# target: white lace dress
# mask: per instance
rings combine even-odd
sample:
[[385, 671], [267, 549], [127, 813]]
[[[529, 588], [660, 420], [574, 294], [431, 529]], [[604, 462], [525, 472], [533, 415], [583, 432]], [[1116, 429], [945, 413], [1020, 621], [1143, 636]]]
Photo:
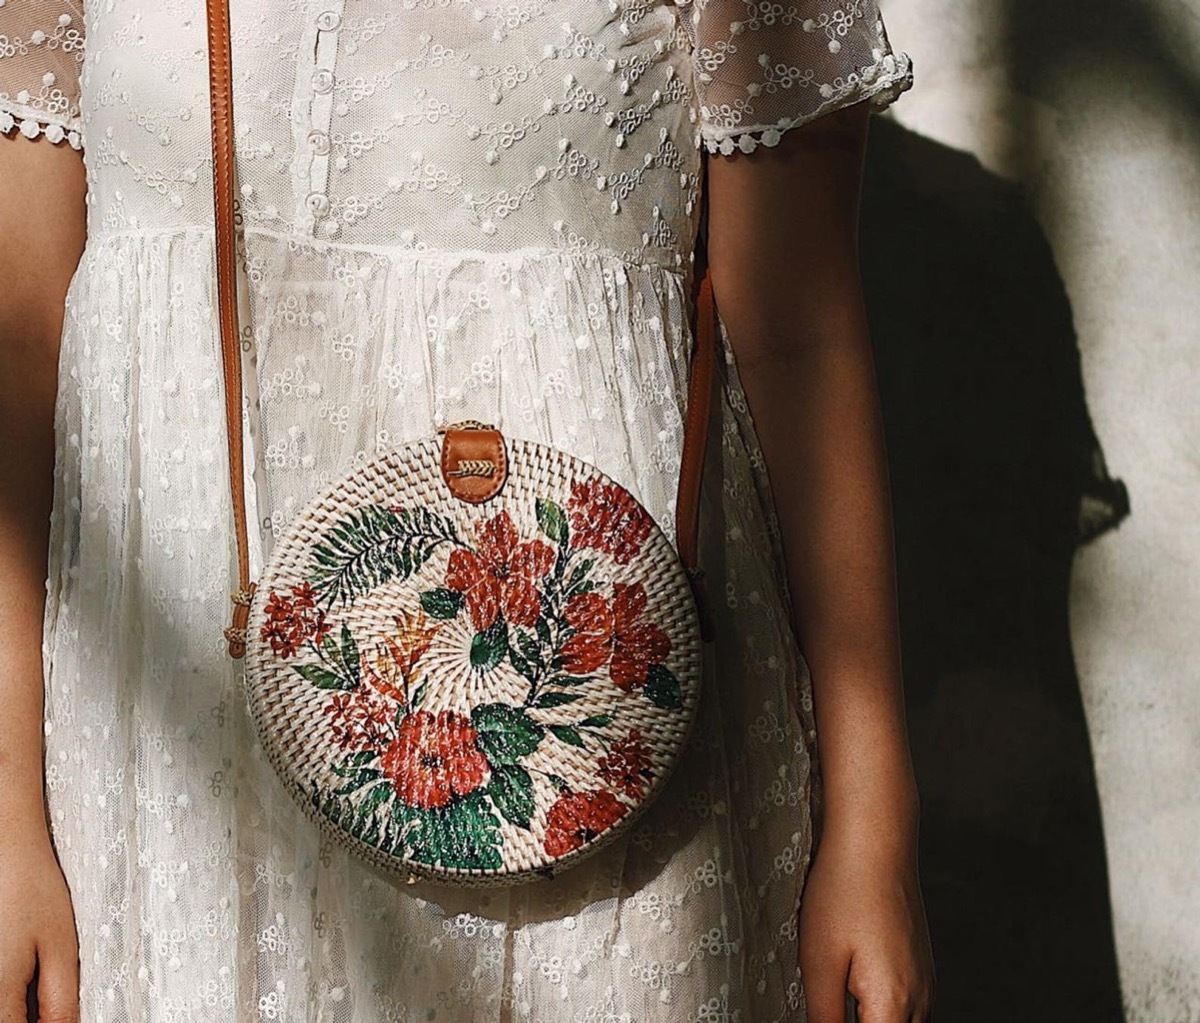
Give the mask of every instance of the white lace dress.
[[[803, 1021], [794, 921], [810, 855], [814, 736], [808, 675], [789, 628], [782, 566], [761, 460], [728, 347], [703, 505], [703, 553], [719, 615], [716, 674], [706, 680], [695, 737], [669, 787], [632, 832], [555, 880], [491, 891], [393, 885], [321, 840], [260, 755], [222, 634], [234, 572], [215, 308], [205, 17], [198, 0], [0, 0], [0, 133], [82, 147], [89, 182], [87, 246], [68, 293], [56, 414], [58, 455], [44, 635], [46, 770], [52, 829], [78, 915], [85, 1023], [620, 1021]], [[861, 99], [882, 108], [912, 82], [908, 57], [891, 51], [874, 0], [238, 0], [233, 5], [236, 139], [251, 301], [246, 326], [248, 483], [254, 577], [280, 530], [310, 495], [371, 454], [459, 419], [494, 421], [507, 433], [557, 444], [616, 477], [670, 530], [689, 348], [688, 301], [703, 156], [775, 144], [786, 129]]]

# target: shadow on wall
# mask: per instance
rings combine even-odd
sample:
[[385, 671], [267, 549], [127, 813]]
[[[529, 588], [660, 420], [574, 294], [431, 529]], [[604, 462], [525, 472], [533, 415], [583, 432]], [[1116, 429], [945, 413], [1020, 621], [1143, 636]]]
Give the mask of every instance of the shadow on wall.
[[974, 158], [918, 136], [887, 118], [873, 118], [863, 199], [861, 255], [892, 469], [907, 701], [914, 759], [922, 796], [921, 867], [938, 971], [937, 1017], [941, 1023], [1112, 1021], [1123, 1020], [1109, 900], [1106, 856], [1091, 751], [1068, 629], [1068, 585], [1075, 547], [1119, 523], [1130, 509], [1123, 484], [1108, 477], [1087, 410], [1070, 307], [1049, 246], [1019, 189], [986, 171]]

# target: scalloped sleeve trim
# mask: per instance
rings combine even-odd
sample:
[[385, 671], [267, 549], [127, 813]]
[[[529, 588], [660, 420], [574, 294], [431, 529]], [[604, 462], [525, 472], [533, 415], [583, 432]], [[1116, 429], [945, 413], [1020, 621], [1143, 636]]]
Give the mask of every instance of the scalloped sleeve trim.
[[57, 144], [65, 141], [75, 150], [82, 150], [82, 137], [80, 120], [77, 116], [53, 114], [19, 102], [14, 102], [5, 98], [0, 100], [0, 134], [8, 135], [15, 132], [31, 140], [43, 135], [51, 142]]
[[908, 54], [902, 51], [887, 54], [879, 61], [865, 68], [839, 88], [830, 88], [819, 107], [794, 117], [782, 118], [774, 123], [723, 127], [701, 123], [700, 138], [707, 152], [730, 155], [736, 152], [751, 153], [760, 145], [772, 147], [778, 144], [784, 132], [814, 120], [834, 110], [868, 99], [873, 111], [880, 111], [891, 105], [899, 96], [913, 86], [912, 61]]

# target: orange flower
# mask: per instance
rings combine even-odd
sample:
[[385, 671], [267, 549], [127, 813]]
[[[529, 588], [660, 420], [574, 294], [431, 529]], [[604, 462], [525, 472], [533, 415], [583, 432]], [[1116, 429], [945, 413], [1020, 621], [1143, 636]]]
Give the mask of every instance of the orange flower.
[[465, 795], [484, 785], [489, 776], [488, 763], [476, 745], [477, 732], [466, 716], [444, 709], [436, 715], [420, 710], [406, 715], [399, 727], [396, 738], [383, 753], [381, 764], [383, 772], [392, 782], [399, 798], [410, 806], [425, 809], [445, 807], [455, 795]]
[[509, 622], [529, 627], [534, 625], [541, 612], [540, 584], [542, 579], [554, 566], [555, 550], [541, 540], [520, 541], [517, 531], [508, 513], [503, 511], [482, 525], [478, 532], [478, 545], [475, 551], [458, 548], [451, 553], [447, 569], [446, 586], [463, 593], [472, 624], [478, 632], [494, 624], [501, 612]]
[[418, 663], [427, 651], [438, 630], [437, 626], [429, 627], [425, 613], [419, 610], [415, 615], [403, 611], [393, 618], [397, 629], [395, 635], [383, 635], [374, 668], [364, 664], [363, 668], [364, 676], [371, 685], [381, 693], [400, 702], [407, 702], [411, 687], [421, 675]]
[[543, 845], [546, 853], [552, 856], [563, 856], [595, 838], [622, 818], [630, 809], [610, 792], [604, 789], [561, 795], [547, 813], [547, 827]]
[[291, 597], [281, 596], [271, 589], [264, 611], [268, 620], [263, 626], [260, 633], [262, 639], [269, 642], [275, 656], [285, 659], [293, 655], [302, 644], [309, 641], [318, 645], [330, 630], [323, 611], [316, 611], [315, 596], [309, 583], [305, 582], [291, 587]]
[[564, 611], [565, 620], [576, 631], [561, 647], [564, 670], [571, 674], [587, 674], [600, 668], [611, 656], [610, 675], [613, 682], [625, 690], [645, 684], [650, 667], [663, 662], [671, 650], [670, 639], [663, 630], [653, 623], [640, 620], [648, 601], [644, 585], [616, 583], [611, 603], [596, 592], [577, 594], [568, 601]]
[[653, 520], [641, 505], [622, 487], [593, 477], [583, 481], [571, 480], [572, 495], [568, 504], [568, 514], [572, 547], [594, 549], [610, 554], [618, 564], [627, 564], [640, 552], [641, 546], [653, 527]]

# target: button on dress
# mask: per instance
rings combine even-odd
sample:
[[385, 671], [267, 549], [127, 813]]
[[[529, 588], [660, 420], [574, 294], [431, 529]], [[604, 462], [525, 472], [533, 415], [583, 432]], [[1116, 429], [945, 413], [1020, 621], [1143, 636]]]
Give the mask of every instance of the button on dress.
[[[6, 0], [0, 4], [0, 134], [82, 148], [88, 177], [87, 244], [67, 295], [55, 416], [57, 455], [44, 629], [46, 772], [52, 833], [73, 897], [80, 939], [82, 1019], [90, 1023], [417, 1023], [687, 1023], [803, 1021], [795, 920], [812, 849], [812, 813], [819, 786], [809, 673], [791, 631], [780, 543], [763, 463], [726, 339], [702, 504], [702, 551], [719, 632], [692, 738], [670, 783], [631, 831], [555, 879], [490, 890], [395, 884], [322, 839], [265, 762], [248, 717], [240, 672], [221, 638], [236, 577], [216, 314], [205, 14], [201, 0]], [[912, 83], [909, 57], [891, 49], [874, 0], [236, 0], [232, 5], [237, 168], [243, 227], [246, 466], [254, 579], [281, 531], [312, 495], [376, 453], [467, 418], [566, 449], [626, 485], [670, 535], [685, 408], [693, 253], [701, 209], [702, 160], [776, 144], [787, 130], [862, 99], [881, 110]]]

